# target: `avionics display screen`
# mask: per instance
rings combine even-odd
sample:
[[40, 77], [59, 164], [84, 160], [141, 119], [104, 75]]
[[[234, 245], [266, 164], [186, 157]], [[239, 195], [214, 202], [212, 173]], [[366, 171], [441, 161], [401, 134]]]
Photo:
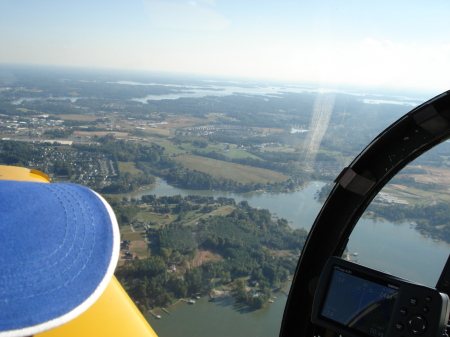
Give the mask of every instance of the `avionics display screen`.
[[399, 286], [384, 281], [372, 278], [368, 279], [366, 274], [364, 278], [358, 276], [358, 272], [340, 267], [335, 265], [333, 269], [328, 292], [320, 312], [321, 316], [348, 327], [367, 334], [371, 336], [383, 337], [385, 335], [398, 293]]

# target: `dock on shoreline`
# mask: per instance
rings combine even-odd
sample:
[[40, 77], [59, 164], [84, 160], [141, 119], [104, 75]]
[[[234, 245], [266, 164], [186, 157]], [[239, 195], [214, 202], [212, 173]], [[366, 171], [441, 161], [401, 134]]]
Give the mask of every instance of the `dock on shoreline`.
[[163, 311], [170, 315], [173, 315], [171, 313], [164, 308], [161, 308]]
[[157, 315], [152, 311], [151, 310], [149, 311], [155, 318], [160, 319], [161, 319], [161, 316], [159, 315]]

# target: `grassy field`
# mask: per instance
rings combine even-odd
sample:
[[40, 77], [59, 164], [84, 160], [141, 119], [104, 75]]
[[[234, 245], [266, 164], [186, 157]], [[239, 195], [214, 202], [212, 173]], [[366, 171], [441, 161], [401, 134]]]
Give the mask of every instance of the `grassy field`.
[[140, 218], [144, 220], [149, 221], [156, 222], [161, 225], [165, 225], [170, 223], [178, 218], [178, 216], [177, 215], [163, 214], [159, 214], [146, 211], [140, 211], [136, 217], [136, 218]]
[[190, 169], [210, 174], [214, 177], [221, 177], [235, 180], [239, 182], [246, 183], [252, 182], [256, 183], [279, 182], [287, 180], [289, 177], [281, 173], [269, 170], [220, 161], [193, 155], [178, 156], [174, 159]]
[[[450, 169], [445, 167], [439, 167], [423, 166], [419, 167], [423, 169], [428, 173], [422, 174], [399, 174], [399, 176], [413, 177], [416, 182], [427, 183], [432, 183], [446, 186], [450, 188]], [[411, 167], [417, 167], [416, 165]]]
[[120, 227], [120, 231], [122, 234], [127, 233], [132, 233], [133, 231], [131, 229], [130, 225], [125, 225], [127, 226], [122, 226]]
[[171, 132], [169, 129], [150, 128], [149, 128], [147, 128], [144, 130], [141, 131], [149, 135], [157, 135], [166, 137], [170, 136]]
[[151, 143], [153, 143], [160, 146], [165, 148], [165, 149], [164, 153], [169, 155], [174, 154], [182, 154], [186, 153], [186, 150], [183, 150], [169, 141], [154, 141]]
[[[293, 153], [297, 150], [296, 149], [295, 147], [287, 146], [280, 146], [276, 147], [266, 147], [261, 151], [266, 152], [278, 152]], [[299, 156], [300, 158], [301, 153], [300, 151]]]
[[173, 155], [184, 154], [187, 152], [191, 152], [195, 150], [201, 152], [207, 153], [215, 151], [216, 152], [224, 155], [231, 159], [238, 158], [246, 158], [248, 157], [256, 159], [262, 159], [249, 153], [243, 149], [238, 147], [234, 144], [230, 144], [228, 152], [223, 150], [227, 149], [225, 144], [210, 144], [205, 148], [200, 148], [196, 147], [189, 143], [183, 143], [182, 145], [178, 146], [169, 141], [156, 141], [152, 143], [154, 143], [165, 148], [165, 153], [169, 155]]
[[245, 158], [249, 157], [255, 159], [262, 159], [250, 153], [241, 148], [239, 148], [235, 145], [230, 145], [230, 147], [229, 152], [223, 152], [224, 155], [228, 157], [233, 159], [236, 158]]
[[224, 206], [220, 207], [208, 214], [209, 217], [209, 214], [214, 215], [218, 215], [225, 216], [231, 213], [232, 213], [235, 208], [234, 206]]
[[142, 173], [144, 173], [143, 172], [135, 167], [135, 163], [133, 162], [118, 162], [119, 171], [122, 173], [128, 172], [133, 175], [135, 174]]
[[422, 204], [426, 204], [434, 201], [434, 199], [438, 199], [446, 202], [450, 202], [450, 194], [445, 191], [427, 191], [420, 189], [398, 185], [387, 184], [385, 188], [383, 188], [383, 192], [390, 193], [396, 196], [400, 199], [408, 201], [411, 205]]
[[450, 195], [446, 193], [440, 193], [437, 191], [426, 191], [415, 188], [409, 188], [408, 187], [407, 192], [411, 193], [420, 197], [421, 201], [427, 200], [431, 200], [434, 198], [439, 199], [446, 202], [450, 202]]
[[68, 115], [59, 115], [60, 118], [64, 120], [68, 120], [85, 121], [94, 121], [98, 119], [99, 117], [84, 115], [66, 114]]
[[189, 151], [190, 152], [196, 150], [194, 151], [205, 152], [213, 152], [211, 151], [221, 152], [225, 147], [225, 145], [221, 144], [208, 144], [208, 146], [204, 148], [201, 148], [194, 146], [190, 143], [182, 143], [181, 147], [185, 149], [185, 151]]
[[37, 110], [33, 110], [25, 108], [17, 108], [15, 109], [22, 112], [35, 111]]
[[127, 240], [132, 241], [140, 240], [144, 240], [144, 233], [142, 232], [132, 232], [128, 233], [122, 233], [122, 239], [123, 241]]
[[[129, 252], [136, 254], [140, 259], [149, 257], [150, 255], [150, 251], [148, 247], [148, 245], [145, 239], [145, 234], [141, 232], [140, 233], [136, 232], [132, 233], [122, 233], [122, 239], [123, 241], [128, 240], [131, 242], [129, 248]], [[120, 257], [124, 254], [121, 252]]]
[[124, 138], [128, 136], [128, 133], [126, 132], [105, 131], [104, 131], [75, 131], [74, 134], [77, 135], [87, 137], [91, 137], [91, 138], [95, 136], [101, 137], [105, 136], [109, 134], [113, 134], [115, 138]]

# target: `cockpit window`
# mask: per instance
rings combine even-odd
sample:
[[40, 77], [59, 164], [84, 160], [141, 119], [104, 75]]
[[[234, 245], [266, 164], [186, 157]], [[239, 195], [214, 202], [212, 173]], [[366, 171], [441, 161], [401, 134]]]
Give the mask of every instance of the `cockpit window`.
[[450, 171], [447, 166], [447, 160], [450, 148], [450, 143], [445, 142], [421, 156], [397, 174], [383, 189], [371, 203], [358, 223], [350, 238], [344, 258], [430, 286], [435, 287], [450, 252], [450, 239], [448, 228], [450, 222], [449, 213], [449, 193], [450, 183], [448, 179]]

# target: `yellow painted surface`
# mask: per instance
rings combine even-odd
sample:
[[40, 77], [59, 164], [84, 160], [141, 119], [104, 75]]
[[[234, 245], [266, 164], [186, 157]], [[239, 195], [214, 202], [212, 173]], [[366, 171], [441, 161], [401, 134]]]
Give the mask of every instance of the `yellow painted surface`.
[[50, 179], [47, 175], [37, 170], [20, 167], [12, 166], [0, 165], [0, 180], [10, 180], [23, 181], [38, 182], [42, 182], [49, 183]]
[[146, 320], [136, 307], [114, 276], [105, 291], [97, 301], [85, 312], [73, 320], [59, 327], [34, 336], [39, 337], [55, 337], [59, 336], [70, 337], [100, 337], [104, 336], [113, 337], [158, 337]]

